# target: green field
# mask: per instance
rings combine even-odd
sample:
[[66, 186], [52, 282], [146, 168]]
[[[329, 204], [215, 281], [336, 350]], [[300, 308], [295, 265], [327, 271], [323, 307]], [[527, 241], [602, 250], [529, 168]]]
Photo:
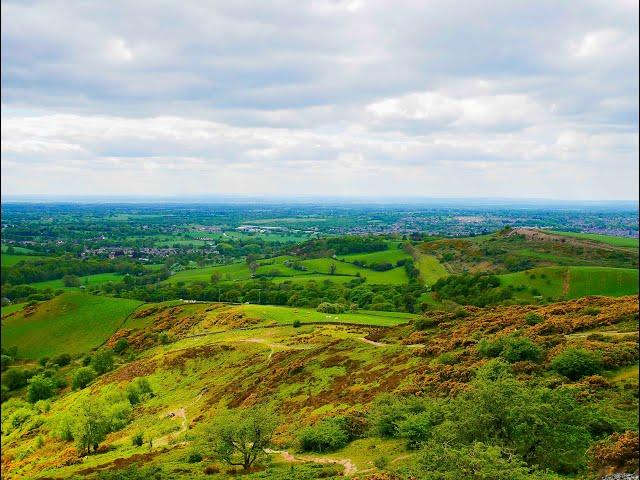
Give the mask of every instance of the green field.
[[441, 278], [448, 276], [449, 274], [443, 265], [438, 260], [435, 256], [419, 253], [417, 253], [417, 260], [416, 265], [420, 272], [420, 276], [425, 284], [431, 285]]
[[[618, 296], [634, 294], [638, 293], [638, 270], [606, 267], [544, 267], [524, 271], [500, 275], [501, 284], [505, 286], [511, 285], [515, 287], [524, 286], [537, 289], [540, 295], [557, 299], [565, 296], [570, 299], [591, 295], [597, 295]], [[531, 291], [515, 293], [517, 298], [528, 298], [532, 296]]]
[[27, 261], [43, 258], [42, 256], [36, 255], [21, 255], [1, 253], [1, 266], [6, 267], [12, 266], [22, 261]]
[[418, 315], [398, 312], [366, 311], [364, 310], [353, 313], [331, 314], [319, 312], [313, 309], [260, 305], [245, 305], [241, 307], [249, 316], [266, 320], [270, 320], [284, 324], [291, 324], [298, 319], [301, 323], [318, 322], [340, 322], [378, 326], [392, 326], [409, 322], [409, 321], [418, 317]]
[[554, 234], [582, 239], [592, 240], [620, 247], [633, 247], [638, 248], [639, 244], [639, 239], [637, 238], [620, 237], [608, 235], [585, 233], [566, 232], [558, 231], [553, 231]]
[[25, 312], [19, 312], [2, 320], [2, 347], [18, 346], [19, 357], [35, 359], [62, 353], [76, 354], [85, 352], [99, 345], [114, 333], [123, 320], [143, 302], [133, 300], [96, 296], [80, 293], [66, 293], [46, 302], [39, 304], [33, 313], [25, 315]]
[[[122, 280], [122, 275], [114, 273], [102, 273], [80, 277], [79, 277], [82, 285], [89, 286], [95, 286], [109, 282], [118, 282]], [[39, 289], [45, 289], [50, 288], [52, 289], [79, 290], [79, 287], [65, 287], [62, 279], [57, 279], [55, 280], [31, 283], [30, 286]]]
[[353, 254], [338, 256], [339, 259], [348, 262], [360, 261], [366, 264], [388, 262], [394, 264], [398, 261], [403, 259], [412, 258], [409, 254], [402, 249], [390, 247], [389, 249], [377, 252], [358, 254]]

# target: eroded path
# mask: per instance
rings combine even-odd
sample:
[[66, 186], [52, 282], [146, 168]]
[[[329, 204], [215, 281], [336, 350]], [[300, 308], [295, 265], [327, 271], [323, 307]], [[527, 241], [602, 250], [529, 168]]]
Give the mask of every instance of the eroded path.
[[285, 450], [276, 450], [266, 449], [265, 451], [270, 454], [280, 455], [287, 463], [300, 462], [310, 462], [322, 464], [341, 464], [344, 468], [344, 476], [351, 476], [357, 472], [357, 467], [352, 463], [350, 459], [337, 459], [326, 457], [303, 455], [296, 456]]

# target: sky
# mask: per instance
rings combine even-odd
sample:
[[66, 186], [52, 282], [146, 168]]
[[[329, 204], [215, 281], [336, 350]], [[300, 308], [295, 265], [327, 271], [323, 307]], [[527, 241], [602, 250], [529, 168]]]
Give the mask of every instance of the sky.
[[577, 1], [370, 1], [366, 0], [300, 1], [126, 1], [22, 0], [2, 1], [1, 162], [3, 195], [313, 195], [385, 197], [484, 197], [586, 200], [638, 200], [638, 0]]

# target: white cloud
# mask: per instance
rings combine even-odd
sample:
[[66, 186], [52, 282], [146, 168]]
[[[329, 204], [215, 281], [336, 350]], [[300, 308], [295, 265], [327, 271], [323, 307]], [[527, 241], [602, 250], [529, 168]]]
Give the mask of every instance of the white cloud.
[[441, 1], [431, 1], [335, 0], [252, 2], [155, 2], [148, 1], [66, 2], [64, 9], [56, 2], [2, 0], [2, 186], [7, 193], [64, 192], [70, 183], [80, 189], [133, 193], [238, 192], [304, 193], [455, 194], [607, 198], [637, 198], [638, 136], [638, 2], [588, 0], [584, 3], [471, 1], [457, 7]]

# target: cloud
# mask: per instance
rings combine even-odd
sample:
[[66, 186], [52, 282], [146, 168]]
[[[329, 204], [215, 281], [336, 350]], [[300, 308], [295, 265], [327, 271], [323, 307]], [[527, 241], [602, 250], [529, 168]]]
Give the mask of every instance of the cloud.
[[[495, 195], [601, 198], [638, 198], [638, 184], [630, 180], [637, 172], [638, 135], [638, 4], [627, 1], [570, 3], [545, 2], [466, 2], [456, 7], [447, 2], [401, 0], [392, 6], [381, 0], [234, 2], [167, 1], [57, 2], [2, 1], [2, 187], [8, 193], [65, 192], [69, 183], [80, 189], [127, 193], [188, 192], [200, 193], [303, 192], [435, 195]], [[124, 180], [116, 174], [130, 172]]]

